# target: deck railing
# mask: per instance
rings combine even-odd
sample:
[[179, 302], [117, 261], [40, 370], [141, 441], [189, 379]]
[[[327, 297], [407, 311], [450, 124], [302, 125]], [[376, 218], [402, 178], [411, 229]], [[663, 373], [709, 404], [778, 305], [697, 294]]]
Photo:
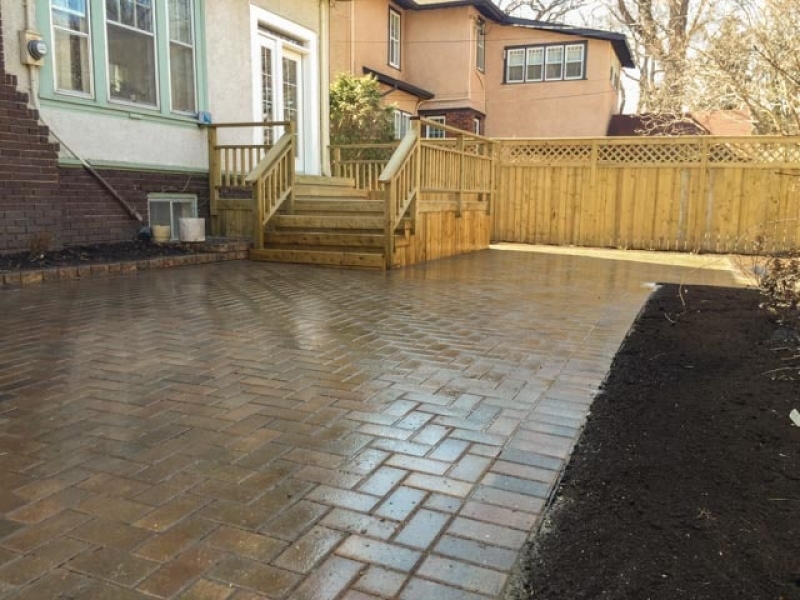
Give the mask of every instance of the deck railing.
[[[454, 196], [456, 201], [456, 216], [461, 216], [466, 196], [471, 195], [486, 203], [486, 213], [490, 214], [495, 178], [495, 148], [492, 140], [432, 121], [415, 118], [409, 131], [398, 147], [378, 178], [378, 182], [385, 191], [385, 214], [386, 224], [385, 247], [387, 268], [391, 268], [394, 254], [394, 232], [404, 217], [410, 213], [415, 219], [424, 194], [445, 194]], [[428, 133], [437, 129], [442, 137], [430, 139], [421, 137], [423, 125]]]
[[[222, 123], [208, 125], [211, 230], [215, 235], [219, 235], [219, 211], [220, 191], [224, 189], [241, 191], [248, 189], [246, 177], [259, 163], [272, 147], [271, 141], [277, 138], [279, 133], [289, 126], [289, 121], [264, 121], [262, 122]], [[243, 141], [263, 138], [263, 142]]]
[[388, 163], [400, 142], [388, 143], [339, 144], [330, 146], [332, 176], [352, 179], [355, 183], [357, 188], [362, 190], [373, 191], [380, 189], [379, 176]]
[[282, 205], [287, 204], [287, 212], [293, 213], [296, 144], [293, 122], [286, 126], [284, 134], [245, 178], [245, 183], [253, 188], [253, 209], [254, 223], [253, 236], [254, 248], [264, 248], [264, 236], [265, 226]]

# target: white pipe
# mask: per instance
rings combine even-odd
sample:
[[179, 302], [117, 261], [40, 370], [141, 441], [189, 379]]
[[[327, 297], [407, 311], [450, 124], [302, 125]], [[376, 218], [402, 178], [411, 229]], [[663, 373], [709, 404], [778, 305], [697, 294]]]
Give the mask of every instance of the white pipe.
[[330, 15], [329, 0], [320, 0], [319, 53], [320, 105], [320, 120], [319, 118], [321, 153], [321, 170], [323, 175], [330, 175], [330, 154], [329, 150], [330, 142], [329, 97], [330, 83], [329, 48], [330, 44], [329, 23]]

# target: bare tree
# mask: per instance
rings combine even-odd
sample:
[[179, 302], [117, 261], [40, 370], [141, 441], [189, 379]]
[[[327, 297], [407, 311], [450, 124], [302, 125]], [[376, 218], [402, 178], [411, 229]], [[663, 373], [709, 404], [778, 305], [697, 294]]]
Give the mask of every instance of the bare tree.
[[732, 11], [720, 21], [712, 37], [696, 51], [689, 73], [687, 89], [688, 102], [695, 108], [743, 108], [749, 111], [755, 130], [760, 133], [800, 134], [800, 38], [797, 34], [800, 23], [800, 4], [795, 0], [740, 0], [736, 11]]
[[638, 112], [653, 112], [679, 114], [684, 111], [686, 104], [687, 66], [692, 57], [691, 48], [704, 42], [707, 32], [713, 27], [714, 17], [711, 0], [608, 0], [611, 14], [628, 35], [638, 70], [639, 101]]
[[565, 22], [576, 16], [579, 10], [589, 3], [585, 0], [495, 0], [495, 2], [504, 12], [536, 20], [550, 22]]

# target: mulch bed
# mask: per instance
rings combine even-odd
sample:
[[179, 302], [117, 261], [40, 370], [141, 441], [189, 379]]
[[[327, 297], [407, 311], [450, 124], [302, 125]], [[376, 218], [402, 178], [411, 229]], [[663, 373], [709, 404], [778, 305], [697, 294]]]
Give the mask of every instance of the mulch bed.
[[178, 244], [159, 244], [141, 241], [68, 247], [58, 251], [34, 252], [27, 252], [11, 254], [0, 254], [0, 271], [11, 271], [34, 270], [56, 267], [77, 266], [89, 264], [109, 263], [140, 260], [168, 256], [178, 256], [192, 254], [197, 251], [190, 246]]
[[788, 414], [794, 408], [800, 409], [800, 347], [793, 331], [783, 329], [759, 305], [761, 298], [756, 290], [700, 287], [684, 288], [685, 308], [675, 286], [664, 286], [650, 300], [614, 362], [537, 541], [529, 547], [510, 597], [558, 600], [601, 599], [659, 600], [800, 599], [800, 428], [793, 426]]

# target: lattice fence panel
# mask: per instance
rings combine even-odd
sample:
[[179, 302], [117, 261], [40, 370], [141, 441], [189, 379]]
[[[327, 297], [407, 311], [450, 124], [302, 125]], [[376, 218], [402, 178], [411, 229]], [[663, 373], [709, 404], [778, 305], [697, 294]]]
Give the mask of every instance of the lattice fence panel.
[[499, 157], [502, 162], [521, 164], [565, 162], [582, 162], [591, 160], [592, 154], [592, 144], [586, 144], [520, 143], [518, 144], [502, 144], [500, 148]]

